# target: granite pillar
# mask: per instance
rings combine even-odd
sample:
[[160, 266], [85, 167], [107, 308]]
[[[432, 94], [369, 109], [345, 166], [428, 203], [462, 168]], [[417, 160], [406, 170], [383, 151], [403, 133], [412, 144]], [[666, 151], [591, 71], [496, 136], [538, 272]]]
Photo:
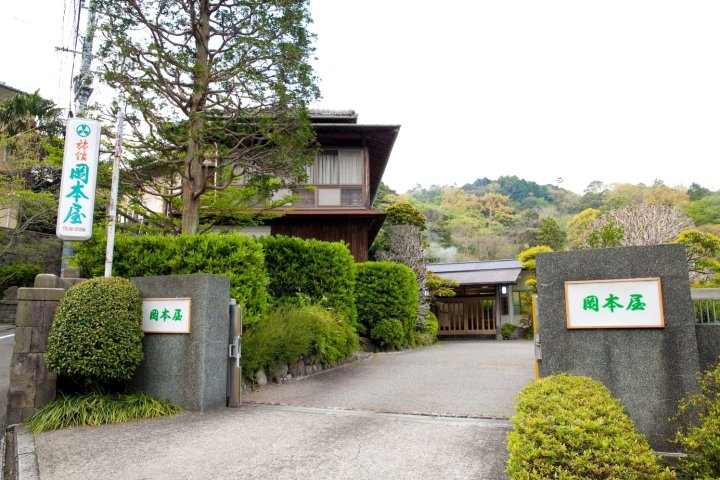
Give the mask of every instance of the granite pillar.
[[132, 283], [136, 285], [144, 298], [191, 298], [191, 334], [169, 334], [147, 333], [143, 339], [144, 359], [131, 382], [131, 389], [148, 393], [169, 400], [188, 411], [203, 411], [224, 407], [226, 402], [229, 314], [229, 278], [217, 275], [199, 274], [132, 278]]
[[[537, 280], [538, 284], [537, 321], [542, 347], [542, 360], [539, 365], [541, 376], [564, 372], [591, 377], [604, 383], [615, 397], [620, 399], [638, 431], [646, 435], [653, 449], [668, 451], [675, 449], [670, 440], [676, 428], [668, 419], [676, 413], [678, 400], [699, 390], [696, 375], [700, 368], [685, 252], [683, 245], [658, 245], [654, 246], [587, 250], [541, 254], [537, 256]], [[566, 325], [564, 281], [642, 278], [660, 277], [661, 281], [665, 328], [637, 328], [569, 330]]]

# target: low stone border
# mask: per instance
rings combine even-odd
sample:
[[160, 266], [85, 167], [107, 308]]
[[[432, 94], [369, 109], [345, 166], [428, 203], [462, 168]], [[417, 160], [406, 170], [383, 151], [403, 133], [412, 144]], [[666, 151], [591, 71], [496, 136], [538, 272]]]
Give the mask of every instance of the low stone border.
[[[39, 470], [33, 435], [27, 431], [21, 423], [9, 426], [3, 439], [0, 448], [0, 454], [2, 454], [2, 469], [0, 469], [0, 480], [3, 480], [5, 470], [11, 472], [17, 480], [39, 480]], [[10, 445], [6, 446], [7, 441], [9, 436], [13, 436]], [[12, 465], [5, 465], [5, 460], [12, 462]], [[5, 448], [10, 448], [6, 453]]]
[[253, 376], [256, 384], [250, 385], [243, 381], [242, 384], [242, 392], [254, 391], [269, 386], [286, 383], [295, 380], [305, 378], [335, 368], [351, 363], [372, 358], [373, 352], [358, 351], [354, 353], [346, 359], [331, 365], [316, 362], [311, 358], [302, 358], [294, 364], [290, 365], [282, 365], [272, 372], [267, 372], [263, 370], [258, 370]]

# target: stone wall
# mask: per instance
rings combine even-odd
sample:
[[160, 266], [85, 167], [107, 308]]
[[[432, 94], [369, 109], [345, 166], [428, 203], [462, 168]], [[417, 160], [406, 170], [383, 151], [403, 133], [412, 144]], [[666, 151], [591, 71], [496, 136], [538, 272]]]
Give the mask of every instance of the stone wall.
[[720, 360], [720, 324], [695, 324], [698, 347], [700, 370], [705, 371], [716, 366]]
[[13, 424], [22, 422], [43, 406], [55, 398], [56, 378], [55, 374], [49, 371], [44, 362], [45, 349], [55, 310], [65, 292], [64, 288], [20, 288], [18, 292], [18, 303], [13, 351], [10, 372], [10, 384], [8, 392], [7, 423]]
[[[591, 377], [604, 383], [615, 397], [619, 398], [640, 432], [646, 435], [654, 449], [669, 451], [674, 448], [670, 441], [675, 429], [667, 419], [674, 415], [679, 399], [698, 390], [696, 375], [700, 368], [698, 345], [688, 282], [686, 257], [683, 245], [659, 245], [655, 246], [588, 250], [542, 254], [537, 256], [538, 302], [538, 330], [542, 347], [542, 359], [539, 363], [541, 377], [562, 372]], [[661, 278], [665, 328], [641, 328], [568, 330], [566, 324], [564, 281], [638, 278]]]
[[15, 323], [15, 321], [17, 310], [17, 301], [5, 300], [0, 300], [0, 323], [11, 324]]
[[17, 292], [17, 310], [15, 322], [15, 334], [10, 369], [10, 383], [8, 392], [7, 419], [8, 425], [22, 422], [39, 409], [54, 399], [56, 391], [56, 375], [48, 370], [44, 361], [46, 346], [55, 311], [61, 298], [69, 287], [82, 281], [77, 268], [67, 268], [65, 278], [59, 278], [52, 274], [41, 274], [36, 276], [33, 288], [20, 288]]

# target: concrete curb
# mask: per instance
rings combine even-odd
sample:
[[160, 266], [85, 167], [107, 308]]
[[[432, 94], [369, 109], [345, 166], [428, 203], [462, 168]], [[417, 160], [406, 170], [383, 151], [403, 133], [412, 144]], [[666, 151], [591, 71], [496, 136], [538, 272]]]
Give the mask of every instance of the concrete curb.
[[17, 468], [17, 480], [39, 480], [39, 470], [33, 435], [26, 430], [21, 423], [11, 426], [15, 440], [15, 457]]

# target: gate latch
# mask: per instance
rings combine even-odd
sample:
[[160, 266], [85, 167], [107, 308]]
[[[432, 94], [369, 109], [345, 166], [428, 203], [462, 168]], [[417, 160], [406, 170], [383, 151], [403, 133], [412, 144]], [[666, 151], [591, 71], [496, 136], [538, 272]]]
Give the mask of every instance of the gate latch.
[[229, 346], [228, 357], [236, 359], [238, 367], [239, 367], [241, 355], [241, 336], [237, 336]]

